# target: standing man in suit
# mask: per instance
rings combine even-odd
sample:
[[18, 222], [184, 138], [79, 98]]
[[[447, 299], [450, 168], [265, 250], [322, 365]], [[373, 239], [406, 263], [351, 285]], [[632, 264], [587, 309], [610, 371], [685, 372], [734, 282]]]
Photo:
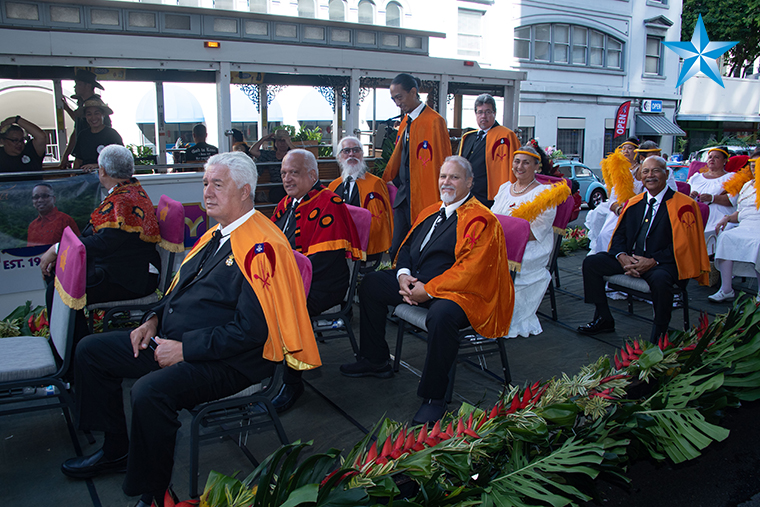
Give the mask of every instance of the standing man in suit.
[[466, 157], [473, 167], [474, 179], [472, 193], [481, 203], [490, 208], [493, 204], [493, 200], [501, 185], [508, 181], [515, 182], [511, 169], [514, 153], [520, 146], [518, 138], [512, 130], [498, 124], [496, 120], [496, 106], [494, 98], [488, 94], [482, 94], [475, 99], [474, 110], [479, 130], [473, 130], [464, 134], [460, 143], [458, 155]]
[[394, 78], [390, 86], [391, 97], [404, 115], [400, 125], [395, 147], [382, 178], [387, 182], [393, 182], [398, 189], [394, 203], [394, 227], [393, 238], [390, 252], [391, 258], [395, 257], [401, 243], [422, 210], [438, 201], [437, 188], [438, 172], [445, 158], [452, 154], [446, 122], [439, 114], [420, 100], [418, 80], [411, 75], [401, 73]]
[[[284, 361], [305, 369], [321, 365], [306, 308], [304, 291], [293, 290], [302, 280], [288, 242], [277, 228], [253, 207], [257, 175], [254, 163], [242, 152], [220, 154], [208, 160], [204, 177], [204, 201], [208, 214], [220, 224], [206, 233], [187, 255], [166, 296], [144, 318], [141, 326], [132, 331], [117, 331], [87, 336], [79, 344], [76, 355], [76, 415], [80, 429], [106, 432], [103, 447], [92, 455], [69, 459], [61, 465], [64, 475], [80, 479], [127, 470], [122, 490], [129, 496], [142, 495], [137, 507], [149, 507], [154, 499], [161, 505], [172, 474], [179, 411], [231, 395], [271, 375], [276, 361]], [[123, 408], [122, 379], [138, 378], [131, 391], [131, 428], [129, 433]]]
[[380, 178], [368, 172], [360, 140], [353, 136], [346, 136], [339, 142], [338, 163], [341, 169], [341, 176], [332, 181], [328, 188], [342, 198], [347, 204], [368, 209], [372, 214], [369, 243], [367, 250], [368, 261], [377, 259], [390, 248], [393, 231], [392, 209], [386, 183]]
[[395, 269], [377, 271], [367, 274], [360, 285], [360, 356], [357, 362], [342, 365], [340, 371], [344, 376], [389, 378], [394, 376], [384, 335], [388, 305], [409, 304], [427, 307], [428, 351], [418, 390], [423, 402], [413, 419], [414, 424], [439, 420], [446, 410], [445, 394], [448, 386], [448, 375], [459, 349], [458, 330], [471, 325], [481, 335], [491, 338], [505, 336], [509, 330], [514, 302], [514, 290], [509, 271], [503, 230], [497, 218], [470, 193], [474, 181], [469, 161], [460, 156], [449, 156], [440, 170], [439, 183], [440, 201], [422, 211], [398, 252]]
[[[313, 153], [303, 149], [289, 150], [282, 162], [281, 175], [287, 196], [280, 201], [271, 219], [277, 227], [283, 231], [292, 248], [308, 257], [312, 264], [312, 281], [307, 301], [308, 315], [315, 316], [342, 303], [348, 289], [349, 273], [347, 258], [364, 259], [357, 231], [346, 205], [341, 198], [323, 186], [318, 177], [318, 165]], [[283, 386], [272, 402], [278, 413], [289, 409], [304, 391], [301, 371], [293, 368], [286, 368], [283, 377]]]
[[668, 170], [666, 160], [658, 156], [651, 156], [645, 159], [640, 169], [643, 184], [646, 191], [630, 200], [619, 220], [608, 251], [587, 256], [583, 263], [583, 273], [585, 302], [594, 304], [596, 309], [593, 321], [578, 328], [579, 333], [590, 335], [615, 331], [614, 320], [610, 312], [604, 288], [604, 276], [623, 274], [644, 279], [651, 289], [654, 311], [654, 322], [650, 339], [653, 343], [667, 331], [672, 311], [673, 286], [676, 282], [685, 283], [690, 278], [697, 278], [700, 284], [707, 285], [710, 267], [705, 244], [701, 214], [697, 205], [690, 197], [667, 187]]

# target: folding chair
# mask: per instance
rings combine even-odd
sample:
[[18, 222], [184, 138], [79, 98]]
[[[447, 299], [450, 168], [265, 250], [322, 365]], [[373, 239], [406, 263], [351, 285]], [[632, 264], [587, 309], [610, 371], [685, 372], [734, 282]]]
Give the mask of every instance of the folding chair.
[[[86, 252], [84, 246], [68, 226], [63, 234], [56, 263], [56, 278], [50, 320], [50, 338], [35, 336], [23, 336], [0, 339], [0, 407], [16, 407], [0, 410], [0, 415], [5, 415], [56, 408], [61, 408], [70, 429], [72, 440], [76, 442], [69, 410], [74, 404], [63, 377], [67, 372], [71, 361], [76, 311], [84, 307], [86, 280]], [[51, 397], [57, 399], [58, 403], [28, 403], [37, 400], [49, 401]], [[52, 392], [45, 387], [53, 386]]]
[[[345, 298], [341, 304], [322, 313], [311, 317], [313, 329], [317, 340], [323, 342], [329, 339], [348, 337], [355, 355], [358, 356], [359, 348], [351, 325], [352, 307], [355, 297], [358, 277], [361, 267], [361, 260], [348, 259], [350, 272], [349, 285]], [[372, 216], [370, 210], [346, 204], [348, 208], [357, 230], [361, 244], [362, 251], [366, 252], [369, 239], [369, 234]]]
[[[282, 365], [277, 365], [272, 377], [261, 383], [253, 385], [229, 397], [200, 405], [192, 411], [190, 450], [190, 496], [198, 497], [199, 446], [201, 441], [238, 434], [237, 445], [254, 466], [258, 466], [258, 462], [246, 446], [248, 432], [258, 433], [270, 428], [274, 429], [282, 445], [287, 445], [289, 441], [276, 411], [271, 403], [271, 397], [278, 392], [282, 382]], [[311, 261], [301, 253], [293, 251], [304, 285], [304, 289], [307, 296], [310, 288], [312, 273]], [[217, 428], [202, 432], [200, 428], [213, 428]]]
[[[160, 243], [156, 246], [161, 262], [159, 283], [158, 287], [162, 294], [166, 293], [171, 283], [174, 270], [176, 254], [184, 252], [184, 209], [181, 203], [162, 194], [156, 211], [161, 237]], [[154, 292], [141, 298], [97, 303], [86, 306], [89, 313], [89, 324], [90, 332], [94, 332], [94, 310], [105, 310], [103, 321], [103, 331], [108, 331], [110, 322], [118, 315], [123, 315], [118, 322], [123, 323], [138, 321], [146, 311], [150, 309], [161, 298]]]
[[[487, 353], [498, 351], [501, 360], [504, 383], [509, 385], [511, 378], [505, 344], [506, 338], [489, 339], [475, 333], [472, 326], [460, 330], [459, 337], [460, 346], [457, 358], [464, 359], [474, 356], [482, 356]], [[505, 236], [510, 273], [513, 279], [520, 266], [527, 242], [530, 236], [530, 224], [524, 219], [501, 215], [496, 215], [502, 226]], [[402, 303], [395, 308], [394, 313], [398, 318], [398, 330], [394, 361], [394, 372], [399, 370], [403, 339], [407, 323], [427, 333], [426, 321], [427, 309]], [[456, 364], [455, 360], [449, 373], [449, 382], [446, 394], [446, 402], [452, 401]], [[485, 369], [481, 363], [481, 369]]]

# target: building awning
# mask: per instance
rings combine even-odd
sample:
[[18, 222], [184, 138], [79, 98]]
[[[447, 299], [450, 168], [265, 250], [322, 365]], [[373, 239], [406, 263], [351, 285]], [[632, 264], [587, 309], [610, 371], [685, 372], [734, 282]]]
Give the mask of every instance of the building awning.
[[641, 114], [636, 116], [636, 135], [668, 135], [685, 136], [686, 134], [680, 127], [669, 120], [663, 115], [649, 115]]

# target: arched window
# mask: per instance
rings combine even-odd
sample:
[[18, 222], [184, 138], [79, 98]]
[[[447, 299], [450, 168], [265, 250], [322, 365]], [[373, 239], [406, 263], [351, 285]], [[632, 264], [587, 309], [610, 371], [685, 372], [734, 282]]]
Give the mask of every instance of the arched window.
[[386, 26], [401, 27], [401, 20], [402, 10], [401, 5], [396, 2], [392, 1], [386, 5]]
[[623, 70], [623, 42], [605, 33], [583, 26], [555, 23], [557, 24], [539, 24], [517, 27], [514, 31], [514, 57], [522, 60], [536, 63], [603, 68], [615, 70]]
[[316, 17], [314, 0], [298, 0], [298, 16], [308, 18], [315, 18]]
[[375, 7], [374, 3], [369, 0], [361, 0], [358, 5], [358, 22], [366, 24], [374, 24]]
[[335, 21], [345, 21], [345, 0], [329, 0], [329, 19]]

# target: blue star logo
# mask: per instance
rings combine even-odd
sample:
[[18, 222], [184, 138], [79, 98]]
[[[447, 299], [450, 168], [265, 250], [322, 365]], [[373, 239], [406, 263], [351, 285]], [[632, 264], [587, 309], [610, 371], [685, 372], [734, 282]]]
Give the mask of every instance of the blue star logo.
[[663, 42], [663, 44], [684, 59], [684, 63], [676, 87], [680, 87], [684, 82], [700, 71], [722, 87], [724, 87], [717, 65], [717, 58], [736, 45], [739, 41], [723, 42], [716, 42], [710, 41], [700, 14], [690, 42]]

